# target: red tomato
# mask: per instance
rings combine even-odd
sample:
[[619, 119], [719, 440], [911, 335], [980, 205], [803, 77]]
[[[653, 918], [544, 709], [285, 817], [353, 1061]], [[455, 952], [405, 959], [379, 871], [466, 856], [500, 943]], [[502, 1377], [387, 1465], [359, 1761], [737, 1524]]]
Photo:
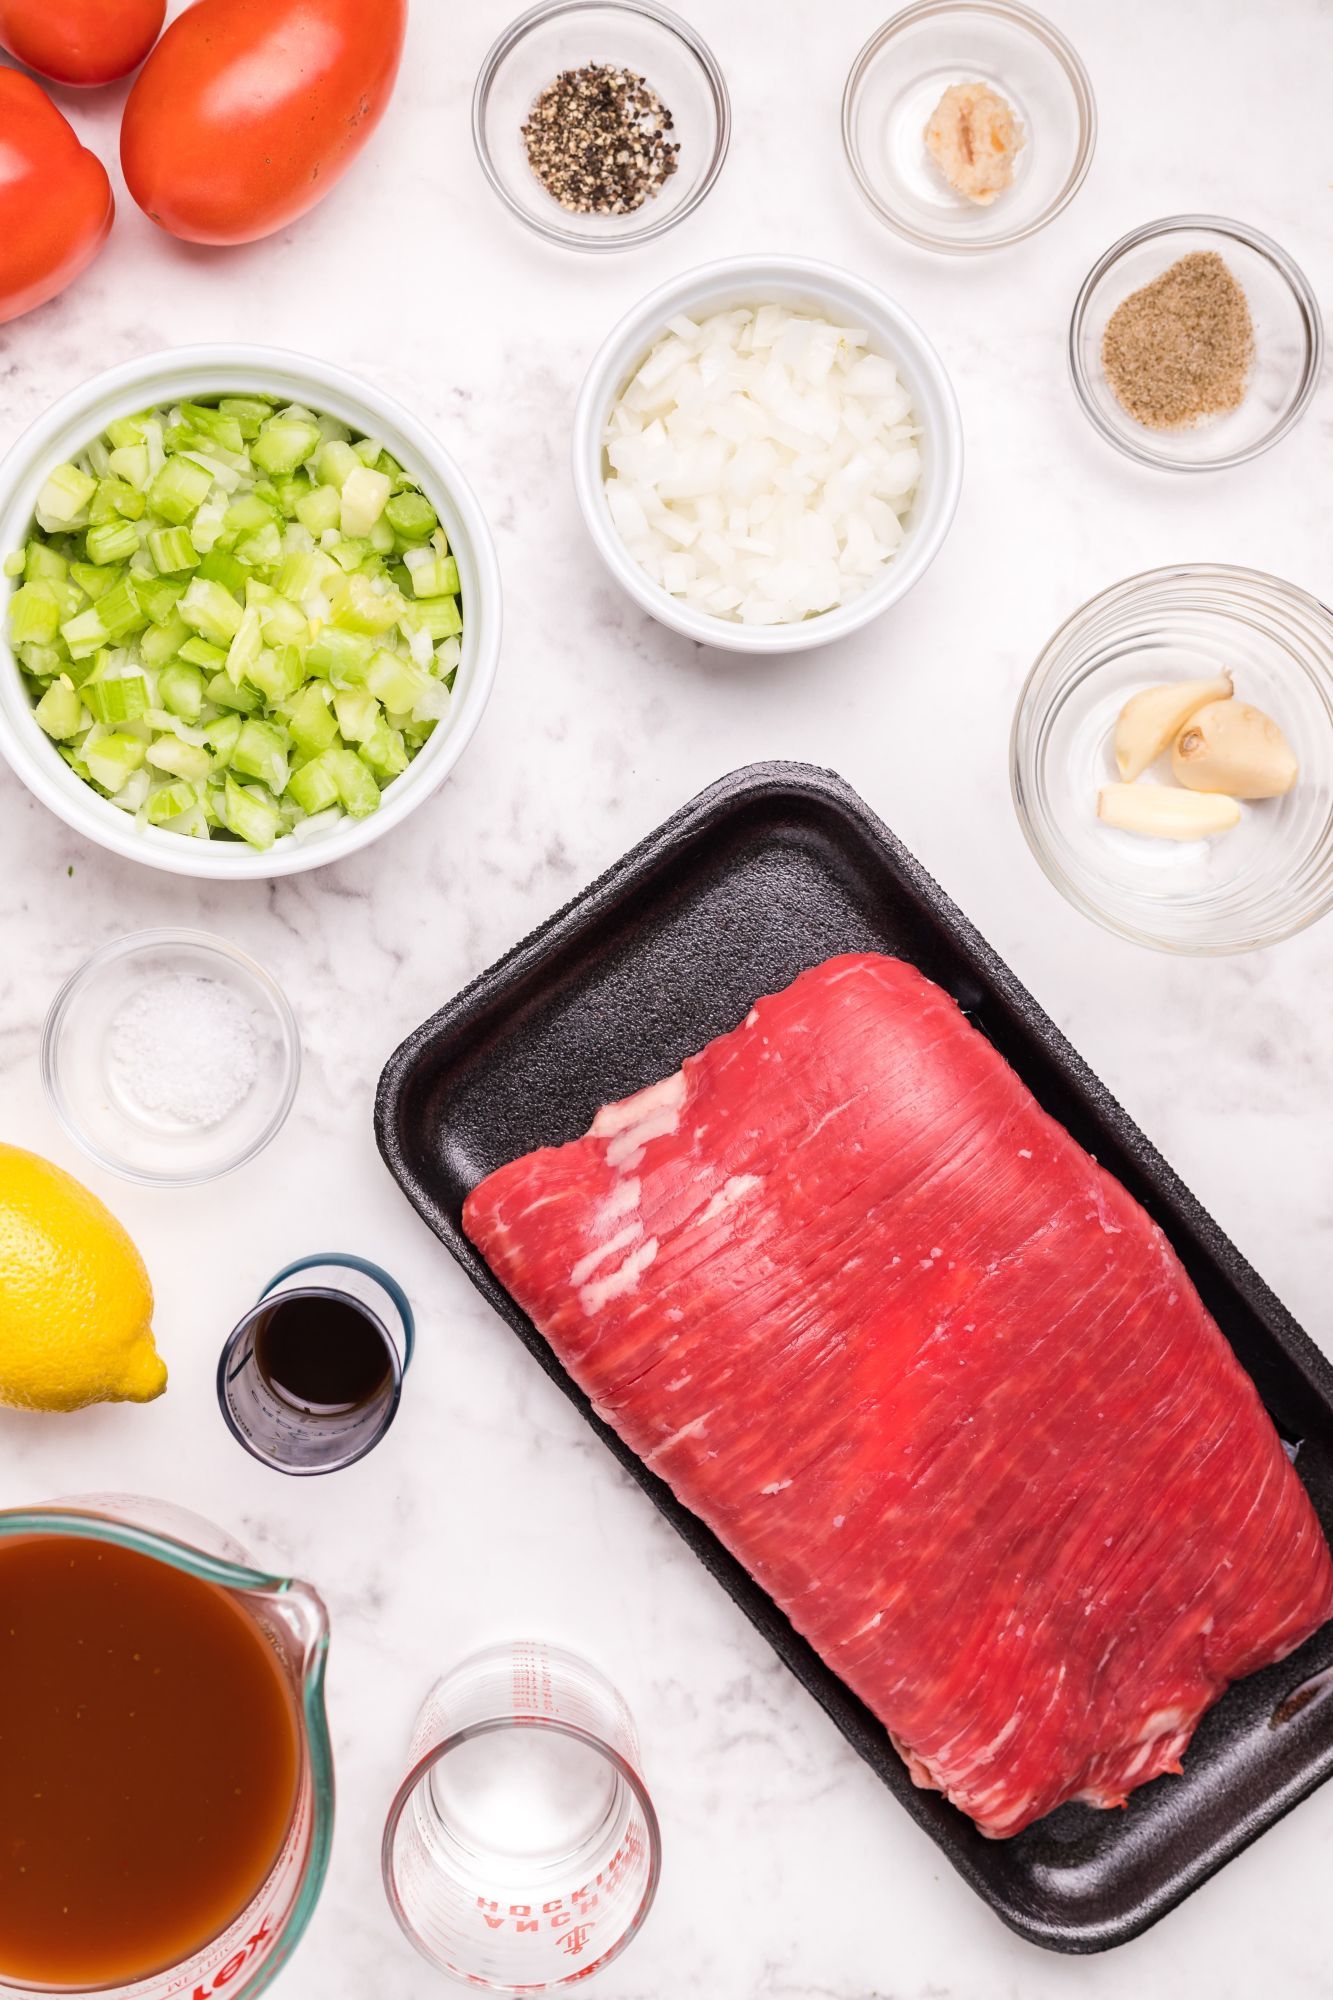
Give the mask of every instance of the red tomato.
[[98, 86], [126, 75], [143, 61], [161, 31], [167, 0], [0, 0], [0, 46], [32, 69], [58, 83], [76, 86]]
[[114, 203], [109, 179], [100, 161], [80, 144], [71, 126], [32, 79], [8, 68], [0, 68], [0, 322], [13, 319], [54, 297], [88, 266], [105, 240], [113, 221]]
[[167, 29], [131, 90], [122, 125], [121, 157], [128, 188], [139, 206], [165, 230], [188, 241], [231, 245], [268, 235], [294, 220], [329, 192], [376, 129], [394, 87], [406, 28], [407, 0], [198, 0]]

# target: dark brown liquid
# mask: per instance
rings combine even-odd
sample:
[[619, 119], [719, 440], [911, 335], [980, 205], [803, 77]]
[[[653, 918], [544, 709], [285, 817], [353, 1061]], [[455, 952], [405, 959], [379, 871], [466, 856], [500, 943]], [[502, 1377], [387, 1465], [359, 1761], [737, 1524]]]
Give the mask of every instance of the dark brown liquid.
[[96, 1542], [51, 1534], [0, 1544], [0, 1977], [62, 1987], [123, 1983], [180, 1961], [225, 1929], [263, 1884], [288, 1834], [296, 1802], [299, 1750], [293, 1702], [277, 1656], [255, 1623], [224, 1591], [143, 1554]]
[[315, 1414], [344, 1413], [370, 1402], [385, 1391], [391, 1376], [391, 1362], [383, 1333], [372, 1319], [355, 1304], [334, 1297], [296, 1294], [278, 1301], [254, 1332], [254, 1361], [275, 1394], [300, 1409]]

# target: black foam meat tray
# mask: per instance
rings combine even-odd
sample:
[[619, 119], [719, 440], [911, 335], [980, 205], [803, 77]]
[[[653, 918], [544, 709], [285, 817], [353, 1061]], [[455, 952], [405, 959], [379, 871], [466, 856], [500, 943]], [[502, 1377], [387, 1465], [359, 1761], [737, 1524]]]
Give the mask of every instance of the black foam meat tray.
[[1232, 1687], [1201, 1722], [1178, 1777], [1163, 1777], [1135, 1792], [1123, 1811], [1068, 1804], [1010, 1840], [990, 1841], [940, 1795], [915, 1788], [884, 1730], [714, 1536], [592, 1411], [545, 1341], [462, 1234], [465, 1195], [490, 1171], [529, 1150], [582, 1135], [598, 1107], [659, 1079], [804, 969], [842, 951], [873, 950], [904, 957], [949, 991], [1047, 1109], [1160, 1223], [1270, 1411], [1328, 1533], [1333, 1526], [1333, 1369], [995, 953], [853, 790], [836, 775], [795, 763], [747, 766], [710, 787], [407, 1038], [383, 1070], [375, 1111], [378, 1146], [402, 1190], [482, 1292], [905, 1809], [1005, 1923], [1032, 1942], [1063, 1952], [1097, 1952], [1141, 1933], [1329, 1776], [1333, 1766], [1333, 1703], [1316, 1677], [1333, 1667], [1333, 1622], [1286, 1661]]

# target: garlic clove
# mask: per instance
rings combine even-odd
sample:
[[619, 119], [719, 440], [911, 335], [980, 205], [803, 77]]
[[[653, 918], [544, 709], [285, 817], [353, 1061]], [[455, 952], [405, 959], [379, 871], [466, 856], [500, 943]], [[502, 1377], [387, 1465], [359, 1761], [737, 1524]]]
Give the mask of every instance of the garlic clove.
[[1238, 825], [1242, 816], [1241, 807], [1232, 796], [1154, 785], [1114, 784], [1101, 788], [1098, 797], [1098, 816], [1104, 823], [1127, 832], [1181, 841], [1198, 840], [1223, 833]]
[[1234, 688], [1229, 672], [1210, 680], [1199, 679], [1149, 687], [1132, 697], [1120, 712], [1114, 736], [1114, 755], [1121, 778], [1128, 784], [1143, 773], [1167, 747], [1201, 707], [1230, 697]]
[[1221, 698], [1194, 711], [1175, 740], [1171, 768], [1178, 783], [1196, 792], [1225, 793], [1238, 800], [1278, 797], [1291, 790], [1300, 771], [1297, 760], [1278, 725], [1262, 711], [1243, 701]]

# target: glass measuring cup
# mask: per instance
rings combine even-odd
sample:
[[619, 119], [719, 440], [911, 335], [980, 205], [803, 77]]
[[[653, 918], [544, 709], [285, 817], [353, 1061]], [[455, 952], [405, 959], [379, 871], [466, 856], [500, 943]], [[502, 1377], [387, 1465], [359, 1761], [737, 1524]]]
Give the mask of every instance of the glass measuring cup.
[[[328, 1863], [333, 1817], [333, 1772], [323, 1693], [329, 1626], [323, 1603], [309, 1584], [253, 1570], [239, 1544], [204, 1520], [169, 1503], [123, 1495], [95, 1495], [0, 1513], [0, 1543], [44, 1536], [72, 1537], [116, 1546], [150, 1558], [227, 1592], [272, 1647], [291, 1692], [300, 1748], [296, 1800], [288, 1835], [261, 1888], [224, 1930], [177, 1965], [131, 1981], [95, 1987], [42, 1986], [43, 1995], [95, 1991], [102, 2000], [251, 2000], [265, 1990], [299, 1943], [317, 1903]], [[31, 1985], [9, 1981], [0, 1970], [0, 1994], [33, 1994]]]
[[[367, 1454], [379, 1442], [395, 1417], [415, 1342], [414, 1315], [404, 1291], [388, 1273], [370, 1261], [344, 1252], [316, 1253], [289, 1264], [268, 1283], [254, 1307], [237, 1324], [222, 1350], [217, 1373], [218, 1404], [231, 1432], [250, 1454], [277, 1471], [304, 1477], [339, 1470]], [[379, 1358], [368, 1391], [345, 1400], [298, 1399], [275, 1385], [262, 1364], [263, 1341], [279, 1313], [295, 1307], [317, 1315], [353, 1315], [354, 1325]]]
[[642, 1926], [655, 1897], [661, 1866], [660, 1829], [643, 1779], [635, 1724], [621, 1695], [597, 1668], [564, 1648], [521, 1640], [482, 1650], [436, 1683], [418, 1717], [410, 1748], [412, 1765], [390, 1808], [382, 1843], [382, 1874], [390, 1907], [408, 1939], [437, 1968], [476, 1987], [509, 1994], [549, 1991], [580, 1982], [618, 1956]]

